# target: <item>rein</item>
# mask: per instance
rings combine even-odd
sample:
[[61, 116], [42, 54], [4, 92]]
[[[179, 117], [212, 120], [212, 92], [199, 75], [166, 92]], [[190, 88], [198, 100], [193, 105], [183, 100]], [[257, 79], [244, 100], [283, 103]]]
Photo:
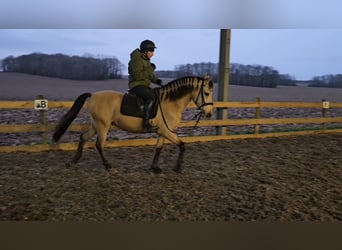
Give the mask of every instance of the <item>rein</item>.
[[161, 104], [160, 96], [160, 92], [159, 89], [161, 88], [156, 88], [156, 95], [158, 99], [158, 105], [160, 109], [164, 124], [165, 124], [167, 128], [170, 132], [175, 133], [175, 132], [170, 129], [166, 121], [163, 110]]
[[202, 112], [203, 114], [202, 110], [200, 111], [196, 114], [195, 115], [193, 119], [194, 121], [196, 118], [196, 122], [194, 126], [193, 125], [193, 129], [197, 127], [198, 123], [199, 123], [201, 118], [202, 118]]

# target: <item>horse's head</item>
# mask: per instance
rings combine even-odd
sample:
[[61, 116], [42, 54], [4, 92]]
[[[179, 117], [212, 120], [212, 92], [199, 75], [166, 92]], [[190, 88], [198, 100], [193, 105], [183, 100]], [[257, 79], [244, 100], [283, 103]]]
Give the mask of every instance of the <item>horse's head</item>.
[[202, 112], [206, 117], [211, 117], [213, 112], [213, 84], [212, 80], [210, 76], [206, 76], [203, 81], [199, 87], [199, 91], [194, 101], [199, 110], [200, 108]]

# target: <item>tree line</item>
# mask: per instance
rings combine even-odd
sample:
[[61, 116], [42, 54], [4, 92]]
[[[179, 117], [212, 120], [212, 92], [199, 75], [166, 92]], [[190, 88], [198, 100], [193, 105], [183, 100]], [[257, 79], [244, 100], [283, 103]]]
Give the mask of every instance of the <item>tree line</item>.
[[[279, 85], [293, 86], [297, 86], [297, 83], [302, 82], [308, 84], [309, 87], [319, 87], [342, 88], [342, 74], [317, 76], [313, 77], [311, 80], [305, 81], [299, 81], [289, 74], [281, 74], [275, 69], [269, 66], [257, 65], [246, 65], [235, 63], [230, 63], [230, 84], [235, 85], [240, 85], [262, 87], [268, 87], [273, 88]], [[157, 71], [160, 77], [171, 78], [177, 78], [189, 75], [203, 75], [210, 74], [216, 83], [218, 79], [218, 71], [219, 67], [218, 63], [201, 63], [177, 65], [173, 71]]]
[[332, 75], [331, 73], [330, 75], [316, 76], [311, 80], [308, 86], [315, 87], [320, 87], [337, 88], [342, 88], [342, 74]]
[[295, 85], [295, 78], [287, 74], [280, 74], [277, 70], [272, 67], [259, 65], [246, 65], [235, 63], [230, 64], [230, 78], [231, 84], [236, 85], [240, 85], [262, 87], [274, 88], [280, 85]]
[[[295, 78], [287, 74], [281, 74], [276, 70], [272, 67], [259, 65], [246, 65], [235, 63], [230, 63], [230, 84], [235, 85], [255, 86], [260, 87], [266, 87], [273, 88], [279, 85], [296, 85], [295, 82], [296, 82]], [[204, 75], [208, 74], [212, 76], [213, 80], [217, 82], [218, 78], [219, 63], [208, 63], [200, 63], [179, 65], [175, 67], [175, 69], [173, 73], [170, 71], [167, 73], [171, 74], [172, 73], [172, 77], [176, 78], [185, 76], [190, 75]], [[165, 76], [167, 72], [163, 71], [163, 75]]]
[[[70, 56], [58, 53], [50, 55], [41, 53], [33, 53], [26, 55], [22, 55], [17, 57], [9, 56], [4, 59], [0, 62], [0, 68], [5, 72], [16, 72], [53, 77], [77, 80], [101, 80], [117, 78], [122, 78], [124, 66], [115, 56], [99, 56], [95, 57], [89, 54], [82, 56]], [[287, 85], [296, 86], [297, 79], [287, 74], [280, 74], [277, 70], [272, 67], [260, 65], [246, 65], [235, 63], [230, 63], [230, 84], [273, 88], [279, 85]], [[155, 71], [158, 77], [171, 78], [179, 78], [184, 76], [199, 75], [203, 76], [208, 74], [212, 76], [214, 82], [218, 82], [218, 75], [219, 63], [202, 62], [191, 64], [183, 64], [175, 66], [174, 70]], [[330, 75], [316, 76], [305, 82], [312, 87], [321, 87], [342, 88], [342, 73], [335, 75]]]
[[17, 57], [9, 56], [2, 60], [2, 68], [4, 72], [17, 72], [44, 76], [78, 80], [102, 80], [112, 78], [121, 78], [122, 76], [123, 64], [115, 57], [108, 57], [104, 56], [97, 58], [90, 56], [70, 56], [62, 54], [54, 54], [50, 55], [41, 53], [31, 53], [33, 54], [23, 55]]

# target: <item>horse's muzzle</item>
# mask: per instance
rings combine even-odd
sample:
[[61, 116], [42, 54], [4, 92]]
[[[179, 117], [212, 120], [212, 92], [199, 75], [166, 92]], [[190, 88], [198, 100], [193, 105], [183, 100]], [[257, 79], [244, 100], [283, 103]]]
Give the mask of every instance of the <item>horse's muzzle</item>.
[[205, 113], [205, 117], [208, 118], [210, 118], [212, 116], [212, 112], [207, 112], [209, 113]]
[[203, 108], [201, 111], [201, 116], [206, 118], [210, 118], [212, 115], [212, 109], [208, 108]]
[[210, 118], [212, 115], [212, 111], [213, 103], [211, 102], [207, 102], [209, 103], [204, 103], [198, 108], [201, 110], [201, 114], [202, 118], [204, 115], [206, 118]]

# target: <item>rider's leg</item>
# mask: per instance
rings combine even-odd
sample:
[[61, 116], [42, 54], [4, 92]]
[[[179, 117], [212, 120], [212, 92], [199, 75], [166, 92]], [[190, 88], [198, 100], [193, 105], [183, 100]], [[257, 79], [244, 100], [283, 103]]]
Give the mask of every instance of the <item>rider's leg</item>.
[[153, 100], [147, 100], [145, 103], [144, 107], [143, 126], [144, 132], [150, 132], [152, 131], [152, 127], [149, 122], [150, 114], [150, 112], [152, 108], [153, 104]]
[[153, 127], [149, 124], [150, 112], [152, 108], [154, 100], [155, 100], [155, 95], [153, 89], [150, 88], [146, 86], [140, 85], [141, 86], [137, 86], [130, 90], [133, 92], [138, 96], [142, 97], [145, 101], [145, 103], [143, 111], [144, 112], [143, 117], [143, 128], [144, 132], [151, 132], [152, 128]]

